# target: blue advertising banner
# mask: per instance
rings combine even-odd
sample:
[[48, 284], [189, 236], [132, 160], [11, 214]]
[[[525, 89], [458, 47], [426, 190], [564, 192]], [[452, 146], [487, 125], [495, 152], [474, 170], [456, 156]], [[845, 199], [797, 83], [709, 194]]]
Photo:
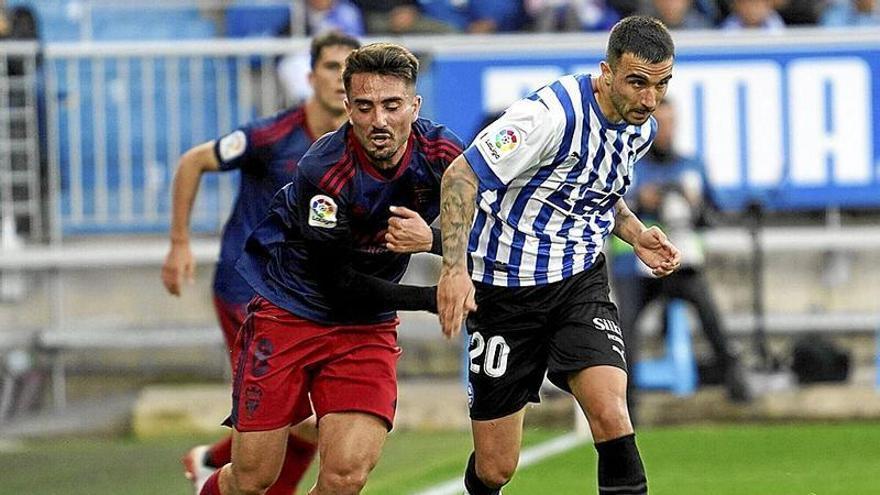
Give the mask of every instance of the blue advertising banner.
[[[773, 209], [819, 209], [829, 207], [880, 207], [880, 127], [873, 124], [880, 119], [880, 37], [800, 36], [798, 40], [769, 36], [747, 40], [715, 34], [711, 42], [688, 40], [679, 44], [669, 96], [678, 109], [677, 147], [682, 154], [700, 157], [706, 164], [708, 177], [723, 208], [738, 209], [755, 200]], [[603, 54], [602, 45], [588, 42], [583, 50], [528, 49], [486, 52], [471, 50], [439, 52], [432, 58], [430, 91], [431, 117], [450, 126], [467, 141], [476, 134], [484, 117], [502, 109], [523, 95], [564, 74], [574, 72], [598, 73]]]

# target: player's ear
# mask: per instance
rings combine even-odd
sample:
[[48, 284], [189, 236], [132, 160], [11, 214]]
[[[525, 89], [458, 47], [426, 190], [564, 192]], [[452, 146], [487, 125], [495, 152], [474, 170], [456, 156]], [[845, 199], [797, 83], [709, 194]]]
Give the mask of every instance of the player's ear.
[[613, 78], [613, 72], [610, 66], [606, 61], [600, 62], [600, 67], [602, 74], [601, 83], [610, 86]]
[[421, 104], [422, 102], [422, 97], [419, 95], [415, 95], [414, 99], [413, 108], [413, 117], [414, 119], [418, 118]]
[[307, 79], [309, 84], [313, 91], [314, 91], [316, 83], [315, 80], [315, 75], [314, 71], [310, 70], [307, 74]]

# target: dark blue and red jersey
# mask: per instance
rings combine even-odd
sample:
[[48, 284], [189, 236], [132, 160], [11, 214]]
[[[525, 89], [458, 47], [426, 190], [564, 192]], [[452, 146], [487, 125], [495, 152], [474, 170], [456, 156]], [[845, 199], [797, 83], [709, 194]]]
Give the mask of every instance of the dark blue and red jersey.
[[379, 170], [371, 163], [348, 124], [318, 140], [300, 162], [292, 182], [275, 196], [268, 215], [253, 232], [237, 265], [239, 271], [258, 293], [276, 305], [300, 317], [324, 324], [366, 324], [386, 321], [395, 317], [395, 309], [414, 309], [375, 299], [376, 291], [363, 291], [376, 282], [382, 290], [401, 279], [411, 256], [388, 251], [384, 240], [391, 206], [403, 206], [415, 211], [429, 224], [439, 216], [439, 199], [442, 174], [453, 159], [461, 153], [462, 143], [450, 130], [425, 119], [418, 119], [413, 126], [404, 156], [392, 175]]
[[281, 112], [273, 116], [254, 121], [222, 137], [215, 142], [214, 150], [222, 171], [237, 169], [241, 172], [239, 190], [232, 212], [223, 230], [219, 260], [215, 271], [214, 292], [225, 303], [244, 304], [254, 296], [253, 290], [235, 269], [235, 263], [242, 252], [248, 235], [265, 216], [274, 194], [292, 179], [297, 163], [315, 140], [307, 128], [304, 107], [296, 107]]

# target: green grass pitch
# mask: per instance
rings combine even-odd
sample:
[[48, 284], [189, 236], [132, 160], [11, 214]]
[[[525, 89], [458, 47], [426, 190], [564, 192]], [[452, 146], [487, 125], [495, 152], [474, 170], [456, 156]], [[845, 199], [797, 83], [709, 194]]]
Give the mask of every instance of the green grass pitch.
[[[835, 495], [867, 495], [880, 493], [880, 422], [864, 423], [773, 425], [702, 426], [644, 429], [637, 437], [648, 472], [652, 495]], [[0, 446], [0, 495], [118, 495], [186, 495], [192, 493], [180, 470], [178, 458], [191, 444], [211, 439], [179, 437], [147, 440], [91, 439], [69, 439]], [[435, 433], [395, 432], [388, 440], [384, 454], [364, 493], [368, 495], [411, 494], [460, 474], [471, 445], [467, 433]], [[505, 491], [505, 495], [595, 493], [595, 455], [592, 446], [588, 444], [520, 470]], [[533, 444], [549, 439], [563, 432], [548, 430], [528, 430], [525, 443]]]

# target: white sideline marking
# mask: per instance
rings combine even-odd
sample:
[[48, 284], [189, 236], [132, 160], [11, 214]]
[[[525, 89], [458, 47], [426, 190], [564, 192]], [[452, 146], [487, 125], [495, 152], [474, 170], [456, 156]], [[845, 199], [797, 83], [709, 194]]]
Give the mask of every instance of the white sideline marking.
[[[570, 433], [545, 442], [526, 449], [521, 452], [518, 469], [521, 469], [555, 455], [565, 452], [590, 441], [590, 437], [580, 434], [574, 433]], [[416, 493], [415, 495], [454, 495], [463, 493], [463, 477], [457, 477]]]

